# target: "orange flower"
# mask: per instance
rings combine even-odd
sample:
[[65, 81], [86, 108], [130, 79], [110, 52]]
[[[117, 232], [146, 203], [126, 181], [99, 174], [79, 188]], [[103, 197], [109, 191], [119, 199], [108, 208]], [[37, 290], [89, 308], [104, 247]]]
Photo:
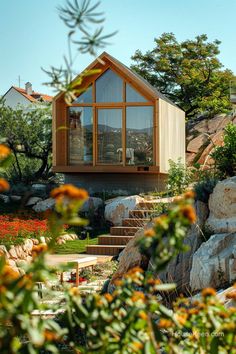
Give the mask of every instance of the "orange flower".
[[146, 312], [144, 312], [143, 310], [139, 312], [139, 317], [144, 320], [147, 320], [148, 318], [148, 314], [147, 316]]
[[140, 300], [141, 301], [143, 302], [145, 300], [145, 296], [143, 292], [139, 291], [134, 291], [133, 296], [132, 295], [131, 299], [134, 303]]
[[158, 322], [158, 327], [161, 328], [168, 328], [172, 326], [173, 324], [171, 320], [165, 319], [160, 319], [159, 324]]
[[55, 199], [59, 199], [65, 197], [69, 198], [70, 199], [85, 200], [88, 198], [88, 194], [86, 190], [77, 188], [71, 184], [66, 184], [68, 185], [63, 185], [51, 191], [51, 197]]
[[232, 299], [232, 300], [236, 301], [236, 290], [232, 290], [232, 291], [226, 294], [226, 296], [228, 299]]
[[182, 313], [180, 314], [176, 314], [176, 318], [178, 322], [182, 325], [184, 325], [186, 322], [188, 317], [187, 313]]
[[1, 178], [0, 179], [0, 192], [3, 192], [9, 190], [10, 186], [9, 184], [5, 179]]
[[184, 199], [194, 199], [196, 194], [195, 193], [194, 191], [190, 190], [188, 191], [186, 191], [184, 195]]
[[57, 341], [59, 337], [60, 336], [56, 335], [58, 334], [46, 329], [44, 332], [44, 337], [45, 341]]
[[199, 313], [199, 309], [195, 308], [192, 308], [188, 310], [189, 315], [197, 315]]
[[133, 275], [137, 273], [143, 273], [144, 272], [143, 269], [142, 269], [139, 267], [134, 267], [130, 269], [129, 270], [127, 273], [129, 275]]
[[180, 207], [180, 211], [183, 216], [187, 219], [188, 219], [190, 223], [194, 223], [196, 220], [196, 214], [194, 208], [190, 205], [184, 205]]
[[3, 278], [4, 280], [9, 281], [10, 279], [10, 281], [18, 279], [20, 275], [19, 274], [19, 273], [10, 266], [9, 265], [5, 265], [3, 269]]
[[123, 284], [122, 280], [119, 279], [115, 279], [117, 280], [113, 280], [115, 281], [113, 282], [115, 286], [121, 286]]
[[113, 296], [111, 294], [107, 293], [104, 295], [105, 299], [109, 302], [112, 302], [113, 298]]
[[155, 231], [154, 230], [150, 228], [150, 229], [145, 230], [144, 235], [144, 236], [148, 237], [152, 237], [155, 236]]
[[160, 279], [156, 279], [150, 278], [152, 279], [148, 279], [147, 283], [150, 285], [154, 285], [152, 286], [156, 285], [160, 285], [162, 283]]
[[213, 288], [209, 287], [202, 290], [202, 296], [204, 297], [215, 296], [216, 294], [216, 290]]
[[2, 144], [0, 144], [0, 159], [2, 160], [4, 159], [10, 154], [11, 150], [6, 146]]

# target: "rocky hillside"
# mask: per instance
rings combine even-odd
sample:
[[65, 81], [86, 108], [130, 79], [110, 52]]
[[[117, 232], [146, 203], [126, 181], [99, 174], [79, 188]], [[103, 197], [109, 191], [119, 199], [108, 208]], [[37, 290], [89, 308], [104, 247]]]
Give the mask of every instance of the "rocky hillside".
[[199, 163], [204, 166], [208, 166], [212, 164], [213, 160], [211, 159], [210, 154], [214, 148], [214, 146], [218, 146], [222, 145], [223, 139], [224, 128], [228, 123], [232, 122], [236, 125], [236, 115], [233, 114], [229, 115], [224, 114], [220, 114], [211, 119], [203, 119], [202, 117], [192, 122], [187, 122], [186, 140], [186, 157], [187, 165], [190, 166], [194, 163]]
[[[172, 282], [176, 283], [178, 292], [187, 294], [199, 292], [203, 287], [215, 287], [219, 289], [226, 287], [236, 281], [236, 176], [224, 180], [218, 183], [210, 197], [208, 204], [196, 200], [195, 206], [197, 217], [197, 222], [190, 229], [186, 236], [184, 243], [190, 248], [186, 253], [180, 253], [176, 258], [172, 260], [164, 271], [156, 276], [160, 278], [163, 282]], [[110, 290], [116, 279], [122, 278], [127, 271], [134, 266], [139, 266], [143, 267], [144, 263], [148, 265], [143, 268], [152, 271], [152, 259], [148, 260], [144, 260], [139, 251], [136, 241], [143, 234], [141, 229], [127, 245], [125, 249], [121, 254], [119, 258], [119, 266], [110, 283]]]

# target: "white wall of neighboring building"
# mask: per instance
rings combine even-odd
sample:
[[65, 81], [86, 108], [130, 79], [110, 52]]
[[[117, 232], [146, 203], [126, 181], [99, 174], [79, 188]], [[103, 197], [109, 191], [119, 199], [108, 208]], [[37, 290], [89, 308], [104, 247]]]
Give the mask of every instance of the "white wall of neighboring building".
[[5, 105], [15, 109], [17, 108], [17, 106], [25, 108], [28, 108], [31, 104], [31, 102], [16, 90], [12, 87], [5, 95], [4, 97], [3, 97], [5, 101]]

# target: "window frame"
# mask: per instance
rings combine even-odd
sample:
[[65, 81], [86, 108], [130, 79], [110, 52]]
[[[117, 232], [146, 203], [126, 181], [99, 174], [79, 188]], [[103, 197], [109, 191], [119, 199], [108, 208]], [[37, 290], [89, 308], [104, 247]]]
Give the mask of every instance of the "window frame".
[[[93, 117], [93, 162], [89, 167], [108, 167], [110, 170], [115, 169], [119, 169], [124, 170], [124, 168], [129, 169], [137, 169], [142, 168], [142, 166], [138, 166], [134, 165], [130, 166], [126, 164], [126, 107], [151, 106], [153, 107], [153, 164], [149, 166], [143, 165], [143, 167], [147, 167], [154, 168], [152, 167], [157, 167], [156, 160], [156, 152], [157, 146], [155, 130], [156, 128], [155, 120], [156, 112], [156, 107], [155, 100], [148, 97], [134, 86], [131, 81], [122, 76], [119, 72], [112, 67], [108, 67], [98, 75], [96, 77], [93, 81], [86, 85], [85, 90], [92, 85], [92, 103], [74, 103], [70, 105], [67, 105], [67, 127], [69, 128], [69, 107], [92, 107]], [[122, 164], [114, 165], [116, 164], [106, 164], [98, 162], [98, 125], [98, 109], [110, 109], [108, 108], [122, 109], [122, 146], [123, 150], [122, 159]], [[123, 80], [122, 102], [96, 102], [96, 80], [105, 73], [105, 72], [110, 69]], [[129, 85], [147, 100], [147, 102], [126, 102], [126, 84]], [[76, 166], [85, 168], [89, 166], [83, 164], [77, 165], [69, 165], [69, 129], [67, 135], [67, 166], [69, 167]]]

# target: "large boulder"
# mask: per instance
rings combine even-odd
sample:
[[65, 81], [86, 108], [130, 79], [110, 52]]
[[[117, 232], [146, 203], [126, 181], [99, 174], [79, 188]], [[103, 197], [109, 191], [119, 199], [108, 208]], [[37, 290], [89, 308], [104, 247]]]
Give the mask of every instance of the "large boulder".
[[2, 194], [0, 194], [0, 201], [3, 201], [3, 203], [7, 203], [6, 204], [10, 202], [10, 200], [9, 196]]
[[202, 244], [193, 256], [192, 264], [192, 268], [190, 274], [190, 286], [192, 291], [200, 290], [205, 287], [214, 287], [219, 288], [226, 284], [231, 283], [236, 279], [236, 233], [226, 233], [224, 234], [216, 234], [210, 237], [210, 239]]
[[42, 201], [42, 198], [38, 197], [30, 197], [27, 202], [26, 205], [27, 206], [33, 206], [38, 203]]
[[53, 208], [55, 204], [55, 200], [52, 198], [48, 198], [42, 201], [40, 201], [35, 205], [34, 205], [32, 209], [36, 212], [43, 212], [45, 211]]
[[[177, 284], [177, 289], [181, 292], [186, 292], [189, 290], [190, 276], [190, 271], [191, 271], [193, 255], [203, 242], [203, 236], [202, 229], [207, 218], [208, 214], [208, 208], [206, 204], [198, 200], [195, 204], [196, 213], [197, 217], [197, 222], [193, 225], [191, 227], [187, 234], [185, 239], [184, 244], [188, 246], [190, 250], [181, 253], [169, 263], [166, 269], [158, 275], [163, 282], [173, 282]], [[150, 261], [149, 268], [152, 271], [151, 263]]]
[[209, 204], [210, 214], [208, 219], [205, 225], [214, 233], [221, 233], [236, 232], [236, 176], [229, 178], [224, 180], [218, 183], [214, 189], [209, 199]]
[[135, 196], [119, 197], [106, 201], [105, 212], [105, 219], [111, 223], [116, 226], [118, 226], [122, 225], [122, 220], [129, 217], [129, 211], [136, 209], [137, 205], [141, 202], [145, 200], [144, 199], [138, 195], [133, 195]]
[[93, 212], [93, 213], [98, 211], [99, 209], [104, 207], [104, 203], [102, 199], [101, 198], [93, 197], [89, 197], [84, 203], [80, 210], [80, 212], [88, 214], [87, 213]]

